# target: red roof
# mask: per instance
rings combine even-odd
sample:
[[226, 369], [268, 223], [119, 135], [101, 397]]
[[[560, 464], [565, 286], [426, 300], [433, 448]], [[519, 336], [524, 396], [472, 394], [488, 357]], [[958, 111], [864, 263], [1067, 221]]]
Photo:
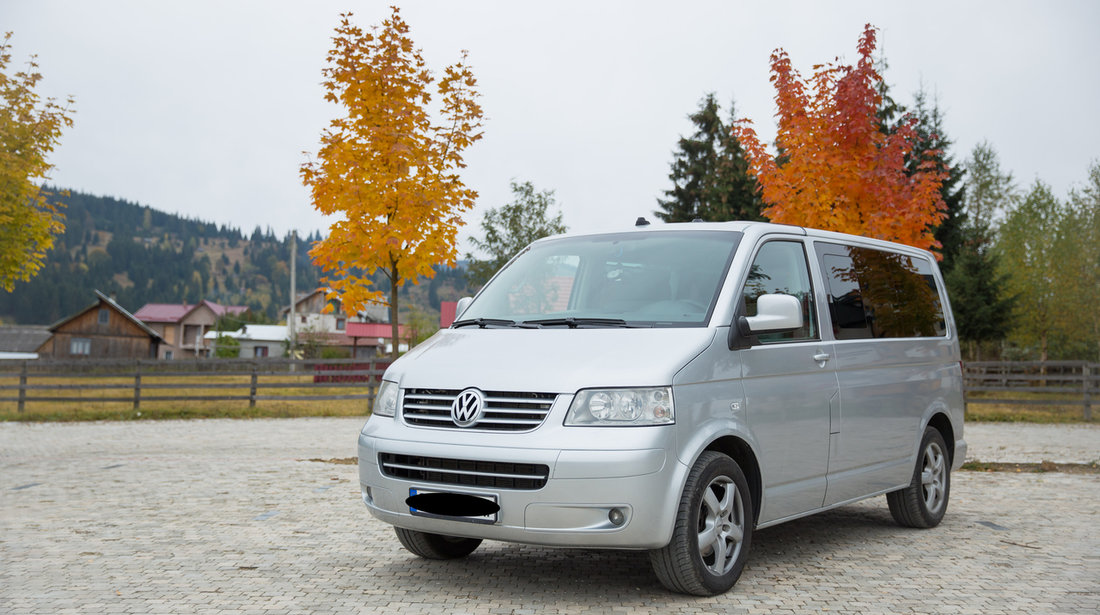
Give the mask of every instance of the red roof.
[[[390, 338], [392, 334], [392, 325], [388, 323], [365, 323], [347, 322], [345, 334], [349, 337]], [[405, 325], [399, 325], [399, 336], [404, 338], [407, 333]]]
[[137, 319], [147, 322], [177, 322], [189, 311], [191, 306], [187, 305], [150, 303], [141, 307], [134, 315]]
[[224, 306], [208, 300], [204, 300], [198, 304], [176, 304], [150, 303], [141, 307], [133, 316], [144, 322], [173, 323], [178, 322], [199, 306], [205, 305], [213, 311], [216, 316], [220, 317], [226, 314], [238, 315], [248, 310], [248, 306]]

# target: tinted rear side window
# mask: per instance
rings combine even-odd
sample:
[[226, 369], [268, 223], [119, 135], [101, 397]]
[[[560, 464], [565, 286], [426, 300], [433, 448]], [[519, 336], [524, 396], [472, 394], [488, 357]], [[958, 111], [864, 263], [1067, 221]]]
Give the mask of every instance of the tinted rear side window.
[[925, 259], [883, 250], [816, 242], [815, 246], [828, 292], [829, 310], [835, 339], [930, 337], [946, 335], [946, 324], [940, 297], [932, 271], [932, 264]]

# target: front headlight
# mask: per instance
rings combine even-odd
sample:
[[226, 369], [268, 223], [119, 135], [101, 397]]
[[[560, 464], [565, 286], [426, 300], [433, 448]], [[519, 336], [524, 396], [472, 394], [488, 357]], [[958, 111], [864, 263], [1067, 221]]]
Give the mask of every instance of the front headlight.
[[581, 390], [574, 398], [565, 421], [566, 426], [621, 426], [674, 424], [674, 411], [670, 386], [653, 388], [601, 389]]
[[391, 417], [395, 416], [399, 391], [399, 386], [395, 382], [383, 380], [375, 396], [372, 408], [372, 415], [383, 417]]

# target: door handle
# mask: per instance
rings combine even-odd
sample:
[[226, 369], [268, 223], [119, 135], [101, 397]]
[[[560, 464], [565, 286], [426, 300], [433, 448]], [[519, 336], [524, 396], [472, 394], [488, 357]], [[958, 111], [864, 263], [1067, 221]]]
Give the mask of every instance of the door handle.
[[812, 356], [814, 361], [818, 362], [819, 366], [823, 367], [830, 357], [831, 356], [827, 353], [820, 352]]

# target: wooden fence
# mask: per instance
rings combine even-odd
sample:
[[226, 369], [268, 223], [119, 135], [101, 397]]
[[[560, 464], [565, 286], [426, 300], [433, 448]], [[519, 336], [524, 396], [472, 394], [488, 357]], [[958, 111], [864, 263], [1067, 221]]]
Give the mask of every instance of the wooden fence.
[[58, 361], [40, 360], [0, 363], [0, 398], [0, 402], [16, 402], [18, 412], [23, 413], [26, 405], [33, 402], [130, 403], [137, 411], [143, 402], [182, 401], [248, 401], [250, 407], [255, 407], [257, 401], [373, 400], [375, 390], [389, 362], [353, 359], [303, 360], [277, 359], [201, 359], [197, 360], [96, 360]]
[[[1093, 400], [1100, 396], [1100, 363], [1091, 363], [1083, 361], [1067, 361], [1063, 362], [972, 362], [964, 364], [966, 403], [1047, 406], [1082, 406], [1084, 420], [1091, 421]], [[1008, 392], [1012, 394], [1027, 393], [1028, 396], [1011, 398], [976, 396], [972, 393], [990, 393]]]
[[[352, 359], [306, 360], [274, 359], [201, 359], [164, 361], [150, 360], [15, 361], [0, 363], [0, 402], [16, 402], [19, 413], [31, 402], [130, 403], [137, 411], [143, 402], [180, 401], [247, 401], [252, 408], [258, 401], [371, 400], [389, 362]], [[1092, 420], [1092, 401], [1100, 397], [1100, 363], [1076, 362], [974, 362], [964, 364], [966, 403], [1055, 406], [1082, 406], [1084, 420]], [[1026, 397], [1003, 398], [974, 395], [976, 393], [1027, 393]]]

